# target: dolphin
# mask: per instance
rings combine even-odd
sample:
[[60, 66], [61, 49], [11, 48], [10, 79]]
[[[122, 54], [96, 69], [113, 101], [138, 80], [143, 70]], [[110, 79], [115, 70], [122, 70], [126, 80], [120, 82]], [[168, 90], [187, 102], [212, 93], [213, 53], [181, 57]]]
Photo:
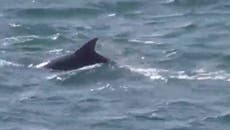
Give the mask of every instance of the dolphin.
[[54, 70], [60, 70], [64, 71], [76, 69], [86, 66], [87, 66], [99, 63], [108, 63], [109, 61], [108, 59], [102, 56], [95, 51], [95, 46], [98, 39], [99, 38], [94, 38], [86, 43], [79, 49], [74, 52], [74, 53], [57, 58], [44, 63], [42, 63], [36, 66], [37, 68], [41, 68], [41, 67]]

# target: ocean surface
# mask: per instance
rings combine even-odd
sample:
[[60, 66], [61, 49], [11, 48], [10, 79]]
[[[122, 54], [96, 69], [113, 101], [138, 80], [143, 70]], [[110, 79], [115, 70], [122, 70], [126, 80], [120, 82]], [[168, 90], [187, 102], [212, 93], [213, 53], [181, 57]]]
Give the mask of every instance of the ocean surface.
[[[225, 0], [0, 0], [0, 130], [230, 130], [230, 0]], [[97, 52], [112, 60], [111, 64], [98, 64], [71, 71], [63, 72], [35, 68], [36, 65], [54, 58], [74, 52], [86, 42], [95, 37], [99, 38], [96, 48]]]

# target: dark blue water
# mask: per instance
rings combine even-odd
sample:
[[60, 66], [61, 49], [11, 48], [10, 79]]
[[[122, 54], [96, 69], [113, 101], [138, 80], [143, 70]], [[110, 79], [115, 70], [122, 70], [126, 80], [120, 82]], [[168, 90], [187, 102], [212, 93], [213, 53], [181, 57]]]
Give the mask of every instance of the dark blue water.
[[[54, 0], [1, 0], [0, 11], [0, 130], [73, 130], [77, 129], [88, 130], [207, 130], [230, 130], [230, 38], [230, 1], [226, 0], [107, 0]], [[73, 52], [93, 37], [98, 37], [97, 52], [113, 60], [112, 64], [104, 65], [100, 64], [66, 72], [54, 72], [43, 69], [37, 69], [35, 65], [59, 56]]]

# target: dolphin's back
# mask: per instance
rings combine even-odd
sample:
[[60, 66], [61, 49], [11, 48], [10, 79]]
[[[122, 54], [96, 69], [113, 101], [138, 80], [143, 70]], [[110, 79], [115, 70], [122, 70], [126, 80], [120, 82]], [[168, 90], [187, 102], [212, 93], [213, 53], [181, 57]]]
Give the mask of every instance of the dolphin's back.
[[67, 56], [63, 56], [56, 59], [52, 60], [49, 62], [48, 63], [48, 64], [43, 67], [56, 70], [68, 70], [82, 67], [84, 65], [76, 64], [74, 61], [74, 57], [71, 55], [65, 55]]
[[88, 65], [92, 65], [98, 63], [106, 63], [108, 62], [107, 58], [104, 57], [95, 52], [95, 46], [97, 39], [98, 38], [95, 38], [88, 42], [75, 52], [72, 54], [66, 55], [50, 61], [50, 62], [43, 67], [56, 70], [68, 70], [77, 69]]

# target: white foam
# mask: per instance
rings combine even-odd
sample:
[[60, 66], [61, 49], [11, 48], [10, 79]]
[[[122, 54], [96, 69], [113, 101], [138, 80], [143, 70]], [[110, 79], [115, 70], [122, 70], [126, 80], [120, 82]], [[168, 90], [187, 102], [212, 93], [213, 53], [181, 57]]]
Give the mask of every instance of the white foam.
[[[68, 78], [69, 76], [74, 75], [78, 72], [92, 69], [102, 66], [102, 64], [93, 64], [95, 65], [91, 65], [80, 68], [75, 70], [67, 71], [61, 71], [57, 73], [47, 76], [46, 79], [51, 80], [49, 79], [54, 79], [62, 81]], [[49, 63], [50, 62], [44, 62], [45, 65]], [[42, 66], [41, 64], [40, 66]]]
[[135, 39], [131, 39], [127, 41], [132, 42], [138, 43], [151, 44], [157, 44], [155, 45], [162, 44], [154, 41], [146, 40], [147, 41]]
[[[2, 42], [4, 46], [6, 46], [19, 43], [27, 42], [31, 41], [35, 39], [47, 39], [56, 40], [60, 37], [60, 33], [58, 33], [51, 35], [47, 36], [43, 36], [31, 35], [23, 35], [19, 36], [7, 37], [0, 41]], [[22, 25], [16, 24], [10, 24], [10, 26], [14, 27], [18, 27]]]
[[20, 27], [22, 25], [14, 23], [13, 23], [8, 24], [12, 27]]
[[99, 63], [97, 64], [87, 66], [77, 69], [79, 71], [88, 70], [100, 67], [101, 66], [103, 65]]
[[63, 49], [55, 49], [48, 51], [48, 53], [59, 53], [63, 51]]
[[152, 41], [142, 41], [146, 44], [158, 44], [156, 42]]
[[97, 88], [90, 89], [90, 91], [101, 91], [107, 88], [110, 88], [111, 86], [109, 83], [101, 87]]
[[0, 59], [0, 66], [21, 66], [23, 65], [19, 64], [12, 62]]
[[116, 13], [112, 13], [107, 15], [110, 17], [112, 17], [116, 16]]
[[4, 46], [6, 46], [18, 43], [27, 42], [32, 40], [36, 38], [40, 38], [38, 36], [34, 35], [30, 35], [26, 36], [22, 36], [8, 37], [3, 39], [2, 42]]
[[41, 63], [35, 66], [35, 68], [41, 68], [48, 64], [50, 62], [48, 61]]
[[134, 72], [142, 75], [149, 78], [149, 79], [154, 80], [162, 80], [166, 81], [169, 79], [173, 79], [190, 80], [201, 80], [199, 81], [206, 80], [215, 80], [230, 81], [230, 74], [222, 70], [216, 71], [206, 71], [206, 70], [201, 68], [201, 69], [194, 70], [190, 72], [183, 71], [176, 71], [168, 70], [153, 68], [137, 68], [126, 65], [127, 66], [123, 66], [123, 67], [128, 69], [132, 72]]
[[30, 91], [20, 94], [19, 99], [19, 101], [24, 101], [28, 100], [32, 97], [36, 95], [36, 91]]
[[66, 79], [61, 77], [57, 74], [53, 74], [53, 75], [48, 76], [45, 78], [49, 80], [54, 79], [62, 81]]
[[166, 0], [165, 4], [166, 3], [174, 3], [176, 1], [174, 0]]
[[58, 33], [54, 34], [50, 36], [47, 37], [52, 40], [57, 40], [59, 38], [60, 34], [61, 33]]
[[160, 70], [153, 68], [137, 68], [129, 66], [124, 66], [124, 67], [129, 69], [131, 71], [142, 75], [146, 77], [148, 77], [152, 80], [166, 80], [166, 78], [161, 75], [160, 76], [160, 71], [164, 72], [167, 70]]
[[221, 70], [217, 71], [209, 71], [211, 72], [206, 71], [203, 69], [200, 69], [192, 71], [193, 74], [191, 75], [186, 74], [185, 72], [183, 73], [175, 73], [169, 76], [169, 78], [185, 79], [186, 80], [217, 80], [230, 81], [230, 74], [226, 72]]

